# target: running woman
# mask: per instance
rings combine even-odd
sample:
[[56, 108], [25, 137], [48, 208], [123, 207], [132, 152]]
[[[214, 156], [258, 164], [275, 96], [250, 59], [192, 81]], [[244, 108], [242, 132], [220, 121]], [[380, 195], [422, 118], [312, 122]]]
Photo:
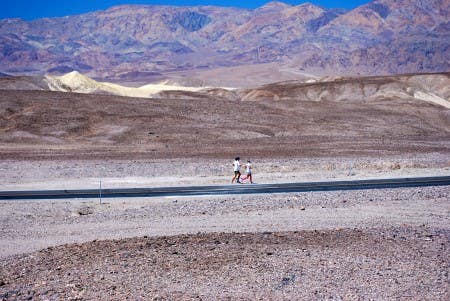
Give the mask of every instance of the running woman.
[[241, 167], [240, 158], [238, 157], [236, 157], [234, 163], [233, 162], [234, 170], [234, 176], [231, 183], [232, 183], [233, 185], [235, 178], [237, 183], [241, 183], [240, 180], [241, 173], [240, 172], [240, 165]]
[[250, 160], [248, 160], [245, 166], [246, 166], [246, 176], [242, 178], [242, 182], [243, 181], [247, 179], [249, 179], [251, 184], [253, 184], [252, 177], [252, 165]]

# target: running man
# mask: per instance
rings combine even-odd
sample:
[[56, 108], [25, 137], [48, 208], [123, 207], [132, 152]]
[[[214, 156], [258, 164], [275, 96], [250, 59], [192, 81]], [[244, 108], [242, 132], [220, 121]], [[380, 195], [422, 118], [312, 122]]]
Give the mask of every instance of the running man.
[[253, 184], [252, 177], [252, 165], [250, 160], [248, 160], [245, 166], [246, 166], [246, 176], [242, 178], [242, 182], [243, 181], [247, 179], [249, 179], [251, 184]]
[[233, 162], [234, 170], [234, 176], [231, 183], [232, 183], [233, 185], [235, 178], [237, 183], [241, 183], [240, 180], [241, 173], [240, 172], [240, 165], [241, 167], [240, 158], [238, 157], [236, 157], [234, 163]]

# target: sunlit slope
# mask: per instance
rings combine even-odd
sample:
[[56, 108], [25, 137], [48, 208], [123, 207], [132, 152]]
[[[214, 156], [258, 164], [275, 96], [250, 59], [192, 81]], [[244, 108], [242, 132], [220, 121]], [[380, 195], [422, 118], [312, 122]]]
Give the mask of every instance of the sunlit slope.
[[49, 89], [53, 91], [85, 93], [96, 93], [111, 94], [120, 96], [137, 97], [150, 97], [153, 95], [163, 91], [182, 91], [197, 92], [205, 88], [199, 87], [188, 87], [166, 84], [149, 84], [139, 87], [128, 87], [117, 84], [105, 82], [98, 82], [76, 71], [74, 71], [62, 76], [53, 76], [47, 75], [45, 78], [48, 83]]

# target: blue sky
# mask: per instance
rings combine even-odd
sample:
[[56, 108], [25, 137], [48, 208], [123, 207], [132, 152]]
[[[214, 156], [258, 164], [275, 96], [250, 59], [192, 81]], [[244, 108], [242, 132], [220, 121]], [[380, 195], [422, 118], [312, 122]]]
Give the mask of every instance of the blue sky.
[[[45, 17], [63, 16], [83, 13], [91, 11], [100, 10], [116, 5], [123, 4], [152, 4], [175, 5], [205, 5], [232, 6], [250, 8], [255, 8], [263, 5], [270, 1], [266, 0], [239, 1], [233, 0], [171, 0], [167, 1], [161, 0], [72, 0], [5, 0], [0, 7], [0, 19], [9, 18], [21, 18], [29, 20]], [[325, 0], [310, 0], [309, 2], [325, 7], [332, 8], [353, 8], [365, 3], [369, 2], [369, 0], [351, 0], [347, 1]], [[282, 2], [296, 5], [308, 1], [296, 0], [287, 0]]]

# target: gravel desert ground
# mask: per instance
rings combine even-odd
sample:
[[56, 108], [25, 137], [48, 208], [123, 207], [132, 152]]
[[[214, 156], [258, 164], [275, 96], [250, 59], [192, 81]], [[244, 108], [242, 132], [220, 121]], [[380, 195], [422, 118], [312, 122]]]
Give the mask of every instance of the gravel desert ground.
[[[97, 200], [80, 200], [1, 202], [2, 263], [0, 269], [0, 296], [5, 300], [91, 300], [102, 299], [121, 300], [125, 299], [144, 300], [202, 299], [206, 300], [229, 299], [253, 300], [332, 299], [357, 300], [365, 299], [444, 300], [449, 298], [450, 240], [449, 187], [404, 189], [267, 195], [150, 199], [112, 199], [101, 205]], [[26, 252], [23, 256], [12, 254]]]

